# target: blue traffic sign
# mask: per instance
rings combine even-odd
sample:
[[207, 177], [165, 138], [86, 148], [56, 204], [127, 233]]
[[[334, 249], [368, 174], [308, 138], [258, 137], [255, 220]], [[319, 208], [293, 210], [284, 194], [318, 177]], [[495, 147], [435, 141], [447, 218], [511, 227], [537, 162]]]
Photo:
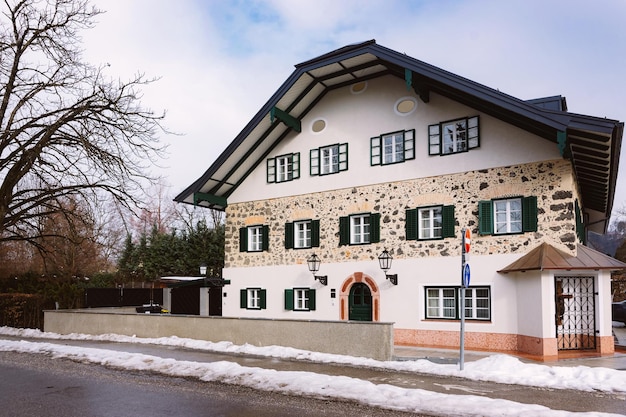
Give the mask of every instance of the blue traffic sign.
[[470, 284], [470, 268], [469, 263], [466, 263], [464, 267], [462, 280], [463, 282], [462, 283], [463, 287], [467, 288]]

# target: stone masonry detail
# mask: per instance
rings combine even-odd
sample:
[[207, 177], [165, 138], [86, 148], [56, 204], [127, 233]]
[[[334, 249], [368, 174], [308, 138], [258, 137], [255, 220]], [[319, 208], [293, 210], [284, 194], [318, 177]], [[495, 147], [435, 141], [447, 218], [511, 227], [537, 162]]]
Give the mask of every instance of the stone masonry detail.
[[[334, 262], [344, 262], [360, 260], [374, 260], [384, 247], [392, 250], [395, 259], [440, 256], [459, 256], [461, 229], [467, 226], [473, 232], [472, 253], [480, 255], [526, 252], [543, 240], [574, 255], [577, 243], [574, 208], [577, 192], [570, 162], [566, 160], [553, 160], [535, 163], [481, 170], [435, 177], [423, 178], [272, 199], [233, 204], [226, 208], [226, 228], [225, 267], [236, 267], [303, 264], [313, 251], [324, 259]], [[478, 201], [517, 196], [536, 196], [538, 208], [538, 232], [496, 236], [478, 236]], [[417, 241], [405, 239], [405, 210], [430, 205], [455, 205], [455, 231], [459, 238]], [[339, 246], [339, 217], [368, 212], [380, 214], [380, 242], [375, 244]], [[284, 249], [284, 223], [309, 219], [320, 219], [320, 247], [309, 249]], [[239, 228], [262, 223], [269, 226], [269, 251], [255, 253], [239, 252]], [[347, 171], [336, 175], [350, 175]]]

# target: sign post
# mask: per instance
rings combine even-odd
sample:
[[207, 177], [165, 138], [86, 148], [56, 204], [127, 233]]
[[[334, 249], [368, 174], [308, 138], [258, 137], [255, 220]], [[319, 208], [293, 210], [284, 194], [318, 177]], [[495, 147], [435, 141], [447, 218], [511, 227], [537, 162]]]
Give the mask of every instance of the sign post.
[[461, 259], [462, 263], [461, 268], [461, 281], [460, 312], [460, 362], [459, 362], [461, 372], [464, 368], [464, 343], [465, 321], [465, 289], [469, 287], [470, 281], [470, 267], [468, 262], [469, 258], [469, 253], [471, 245], [471, 233], [470, 229], [464, 228], [462, 231], [462, 254]]

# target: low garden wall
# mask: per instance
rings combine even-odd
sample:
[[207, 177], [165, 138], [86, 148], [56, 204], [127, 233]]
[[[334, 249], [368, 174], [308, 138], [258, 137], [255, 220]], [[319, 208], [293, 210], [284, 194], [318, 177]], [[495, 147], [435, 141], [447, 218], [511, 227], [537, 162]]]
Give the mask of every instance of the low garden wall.
[[109, 334], [116, 334], [150, 338], [174, 336], [215, 342], [228, 341], [238, 345], [249, 344], [260, 347], [275, 345], [326, 353], [364, 357], [380, 360], [391, 360], [393, 356], [393, 323], [330, 321], [308, 321], [273, 319], [260, 319], [174, 315], [166, 314], [139, 314], [125, 310], [111, 309], [55, 310], [45, 311], [44, 331], [62, 334], [79, 333], [96, 335]]

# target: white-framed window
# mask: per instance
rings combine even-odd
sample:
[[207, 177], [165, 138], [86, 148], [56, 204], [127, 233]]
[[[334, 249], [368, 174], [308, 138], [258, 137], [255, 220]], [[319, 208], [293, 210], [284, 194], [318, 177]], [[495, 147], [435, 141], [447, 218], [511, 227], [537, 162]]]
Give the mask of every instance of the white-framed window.
[[300, 153], [291, 153], [267, 159], [266, 163], [267, 167], [267, 183], [277, 183], [289, 181], [299, 178], [300, 172]]
[[400, 133], [390, 134], [382, 137], [382, 143], [383, 145], [382, 150], [383, 160], [383, 164], [390, 164], [404, 161], [404, 136], [403, 132]]
[[252, 309], [260, 309], [260, 302], [261, 298], [260, 293], [261, 289], [257, 288], [249, 288], [251, 289], [247, 289], [247, 308]]
[[493, 202], [494, 214], [494, 234], [503, 234], [522, 233], [522, 198], [512, 198], [510, 199], [496, 200]]
[[294, 310], [309, 310], [309, 289], [294, 289]]
[[528, 232], [536, 232], [538, 229], [538, 205], [536, 196], [525, 196], [523, 197], [513, 197], [501, 198], [490, 200], [479, 201], [479, 235], [518, 234]]
[[465, 291], [465, 318], [475, 320], [491, 320], [491, 298], [490, 287], [472, 287], [463, 289], [458, 287], [428, 287], [426, 290], [426, 319], [460, 319], [460, 303], [461, 295], [460, 291]]
[[443, 144], [442, 153], [447, 154], [462, 152], [467, 150], [467, 123], [466, 119], [462, 119], [446, 123], [442, 123]]
[[404, 162], [415, 158], [415, 130], [408, 130], [383, 134], [370, 139], [370, 163], [372, 166], [377, 165], [384, 165]]
[[426, 318], [435, 318], [456, 319], [456, 288], [427, 288], [426, 291]]
[[285, 223], [285, 249], [297, 249], [317, 247], [319, 246], [319, 239], [320, 221], [316, 219], [312, 220], [301, 220]]
[[321, 175], [339, 172], [339, 147], [336, 145], [323, 148], [321, 148]]
[[362, 213], [339, 218], [339, 245], [357, 245], [375, 243], [380, 242], [380, 213]]
[[429, 155], [445, 155], [463, 152], [480, 147], [479, 134], [479, 119], [477, 115], [473, 117], [461, 118], [428, 126], [429, 146]]
[[266, 308], [266, 290], [259, 288], [245, 288], [240, 290], [240, 307], [243, 309], [255, 309], [257, 310]]
[[418, 209], [418, 216], [419, 228], [418, 226], [419, 239], [428, 239], [441, 238], [442, 236], [443, 221], [442, 214], [442, 206], [423, 208]]
[[296, 288], [292, 289], [285, 289], [285, 309], [293, 311], [311, 311], [315, 310], [316, 298], [316, 293], [315, 289], [307, 288]]
[[240, 252], [257, 252], [264, 251], [269, 249], [269, 226], [265, 225], [255, 225], [251, 226], [240, 228]]
[[310, 176], [335, 174], [339, 172], [348, 170], [348, 145], [346, 142], [341, 144], [336, 144], [313, 149], [310, 150]]
[[294, 248], [311, 248], [311, 238], [312, 232], [311, 221], [298, 221], [294, 223]]
[[252, 226], [248, 228], [248, 251], [251, 252], [262, 251], [263, 233], [263, 226]]
[[282, 182], [289, 181], [293, 179], [293, 157], [290, 155], [286, 156], [276, 157], [277, 173], [277, 182]]
[[465, 316], [467, 319], [488, 320], [490, 319], [490, 291], [488, 287], [472, 287], [465, 289]]
[[359, 215], [354, 215], [350, 217], [350, 244], [359, 244], [370, 243], [370, 214], [361, 214]]

